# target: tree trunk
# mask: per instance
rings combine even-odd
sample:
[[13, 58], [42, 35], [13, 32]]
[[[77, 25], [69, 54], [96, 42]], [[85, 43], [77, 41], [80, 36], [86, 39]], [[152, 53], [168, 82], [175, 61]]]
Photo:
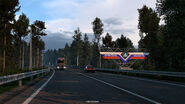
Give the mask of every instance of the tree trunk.
[[3, 74], [5, 72], [6, 66], [6, 30], [7, 24], [5, 24], [5, 28], [4, 37], [4, 45], [3, 58]]
[[22, 56], [21, 47], [20, 47], [19, 60], [19, 66], [20, 70], [21, 68], [22, 64], [21, 66], [22, 61], [21, 60]]
[[39, 64], [39, 48], [37, 48], [37, 63], [36, 67], [38, 68]]
[[29, 60], [30, 58], [29, 63], [29, 70], [32, 70], [32, 28], [30, 31], [30, 57]]
[[79, 64], [79, 58], [77, 54], [77, 67]]
[[35, 68], [35, 55], [33, 55], [33, 68]]
[[22, 71], [24, 68], [24, 52], [25, 54], [24, 49], [24, 41], [23, 43], [23, 47], [22, 50], [23, 48], [22, 53]]
[[101, 67], [101, 63], [102, 65], [101, 60], [101, 54], [99, 57], [100, 65], [100, 69]]
[[42, 54], [41, 52], [40, 59], [40, 67], [44, 66], [43, 65], [43, 59]]

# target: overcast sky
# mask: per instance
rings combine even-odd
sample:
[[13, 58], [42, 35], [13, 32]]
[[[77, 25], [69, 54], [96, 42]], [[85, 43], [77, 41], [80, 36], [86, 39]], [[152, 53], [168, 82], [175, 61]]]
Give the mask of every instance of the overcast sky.
[[46, 49], [63, 48], [66, 42], [71, 42], [73, 34], [73, 32], [78, 26], [83, 33], [88, 33], [92, 40], [92, 21], [97, 17], [101, 18], [104, 24], [104, 35], [108, 32], [112, 35], [114, 40], [119, 37], [122, 34], [130, 38], [136, 47], [138, 44], [138, 40], [140, 39], [138, 33], [137, 24], [138, 26], [138, 13], [137, 9], [143, 7], [141, 6], [146, 5], [150, 7], [155, 8], [155, 6], [156, 0], [20, 0], [21, 10], [17, 15], [19, 15], [23, 12], [28, 16], [32, 23], [35, 20], [41, 20], [46, 22], [46, 24], [48, 36], [43, 39], [46, 43]]

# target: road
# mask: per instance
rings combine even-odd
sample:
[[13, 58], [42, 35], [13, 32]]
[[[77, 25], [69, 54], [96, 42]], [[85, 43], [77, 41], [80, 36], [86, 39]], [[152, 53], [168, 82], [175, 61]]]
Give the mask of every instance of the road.
[[[10, 101], [6, 104], [11, 104], [12, 102], [16, 103], [25, 102], [31, 104], [90, 104], [94, 103], [101, 104], [151, 104], [155, 103], [170, 104], [185, 104], [185, 85], [176, 84], [162, 81], [148, 80], [148, 79], [132, 77], [120, 75], [103, 73], [99, 72], [93, 73], [84, 73], [83, 71], [75, 70], [68, 70], [64, 71], [57, 71], [52, 74], [40, 84], [36, 85], [38, 87], [33, 87], [34, 90], [29, 89], [28, 91], [23, 93], [24, 95], [21, 94]], [[43, 87], [38, 93], [36, 89], [40, 89], [40, 85]], [[31, 94], [35, 96], [30, 97]], [[48, 78], [50, 78], [49, 82], [48, 79]], [[45, 83], [47, 81], [49, 83]], [[45, 84], [45, 85], [43, 86], [41, 85]]]

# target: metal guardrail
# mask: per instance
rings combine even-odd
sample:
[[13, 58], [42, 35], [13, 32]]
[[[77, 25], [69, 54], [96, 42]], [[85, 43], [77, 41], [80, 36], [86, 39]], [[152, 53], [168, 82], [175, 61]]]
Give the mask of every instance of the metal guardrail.
[[185, 78], [185, 72], [173, 72], [159, 71], [153, 71], [139, 70], [130, 70], [116, 69], [112, 69], [100, 68], [96, 68], [96, 70], [102, 71], [117, 72], [130, 73], [139, 74], [143, 74], [154, 75], [163, 76], [176, 77]]
[[34, 76], [34, 75], [38, 75], [44, 73], [46, 73], [50, 71], [50, 69], [43, 69], [45, 70], [40, 70], [36, 71], [28, 72], [17, 74], [16, 74], [5, 76], [0, 77], [0, 85], [6, 84], [14, 81], [20, 80], [21, 82], [21, 78], [22, 79]]

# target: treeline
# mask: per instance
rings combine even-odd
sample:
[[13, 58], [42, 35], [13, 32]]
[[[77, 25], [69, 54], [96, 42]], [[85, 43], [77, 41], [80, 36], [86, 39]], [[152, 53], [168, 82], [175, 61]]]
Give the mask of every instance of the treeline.
[[[141, 38], [139, 42], [139, 48], [146, 48], [150, 53], [148, 60], [143, 63], [139, 63], [143, 65], [144, 65], [145, 68], [151, 68], [151, 70], [155, 70], [174, 71], [185, 71], [185, 23], [185, 18], [184, 20], [185, 14], [185, 1], [183, 0], [157, 0], [156, 9], [156, 10], [153, 9], [146, 6], [142, 6], [144, 7], [140, 9], [138, 9], [139, 15], [139, 22], [138, 27], [140, 31], [140, 36]], [[164, 24], [159, 26], [160, 18], [162, 18], [164, 22]]]
[[[185, 14], [185, 0], [157, 0], [156, 9], [153, 9], [145, 5], [140, 9], [138, 9], [139, 14], [138, 23], [139, 34], [138, 34], [141, 38], [138, 43], [139, 43], [138, 47], [140, 50], [144, 49], [150, 53], [147, 59], [148, 60], [138, 61], [130, 67], [140, 70], [152, 70], [175, 71], [185, 71], [185, 18], [184, 20]], [[68, 65], [85, 65], [90, 64], [96, 67], [100, 67], [101, 64], [103, 68], [104, 67], [108, 67], [113, 68], [118, 67], [112, 62], [108, 62], [108, 60], [102, 60], [100, 64], [100, 56], [99, 52], [102, 47], [121, 48], [133, 48], [131, 40], [123, 36], [123, 35], [115, 41], [112, 41], [112, 36], [108, 33], [102, 39], [102, 44], [101, 41], [101, 36], [103, 32], [103, 25], [102, 21], [97, 17], [92, 23], [94, 35], [94, 38], [92, 42], [89, 41], [86, 33], [82, 40], [82, 34], [79, 28], [74, 32], [73, 41], [71, 45], [66, 44], [65, 48], [61, 52], [57, 52], [60, 50], [55, 50], [55, 52], [60, 54], [67, 59]], [[48, 53], [52, 54], [54, 50], [48, 50], [45, 55], [48, 59]], [[55, 58], [52, 58], [54, 63], [56, 63], [57, 54]], [[160, 25], [160, 20], [164, 20], [164, 24]], [[48, 62], [45, 63], [48, 64]]]
[[33, 61], [33, 67], [36, 68], [40, 67], [42, 65], [41, 61], [42, 57], [41, 52], [45, 49], [45, 45], [42, 39], [41, 40], [41, 36], [45, 36], [47, 34], [43, 31], [47, 28], [45, 28], [45, 23], [42, 21], [37, 20], [32, 23], [34, 24], [30, 24], [30, 21], [28, 17], [23, 13], [19, 16], [17, 20], [15, 18], [16, 13], [22, 8], [19, 4], [19, 0], [0, 0], [0, 73], [4, 72], [5, 73], [11, 71], [22, 70], [29, 67], [29, 61], [30, 47], [26, 40], [30, 39], [31, 38], [27, 35], [32, 34], [32, 51], [33, 57], [32, 55]]
[[90, 41], [87, 34], [82, 34], [82, 33], [78, 27], [74, 32], [73, 40], [71, 44], [72, 45], [66, 44], [64, 49], [54, 50], [47, 50], [44, 55], [44, 64], [46, 65], [50, 65], [55, 66], [57, 65], [56, 61], [58, 57], [65, 57], [66, 60], [68, 65], [71, 65], [84, 66], [89, 64], [94, 66], [96, 67], [100, 67], [100, 63], [102, 66], [103, 67], [110, 67], [114, 68], [117, 67], [115, 63], [109, 60], [101, 60], [101, 63], [100, 62], [100, 49], [104, 47], [125, 48], [134, 48], [132, 41], [128, 38], [123, 35], [119, 36], [121, 37], [119, 38], [114, 41], [113, 41], [112, 37], [108, 32], [105, 37], [102, 37], [102, 44], [100, 44], [101, 36], [103, 32], [103, 24], [100, 18], [95, 18], [95, 19], [92, 23], [94, 34], [94, 39]]

